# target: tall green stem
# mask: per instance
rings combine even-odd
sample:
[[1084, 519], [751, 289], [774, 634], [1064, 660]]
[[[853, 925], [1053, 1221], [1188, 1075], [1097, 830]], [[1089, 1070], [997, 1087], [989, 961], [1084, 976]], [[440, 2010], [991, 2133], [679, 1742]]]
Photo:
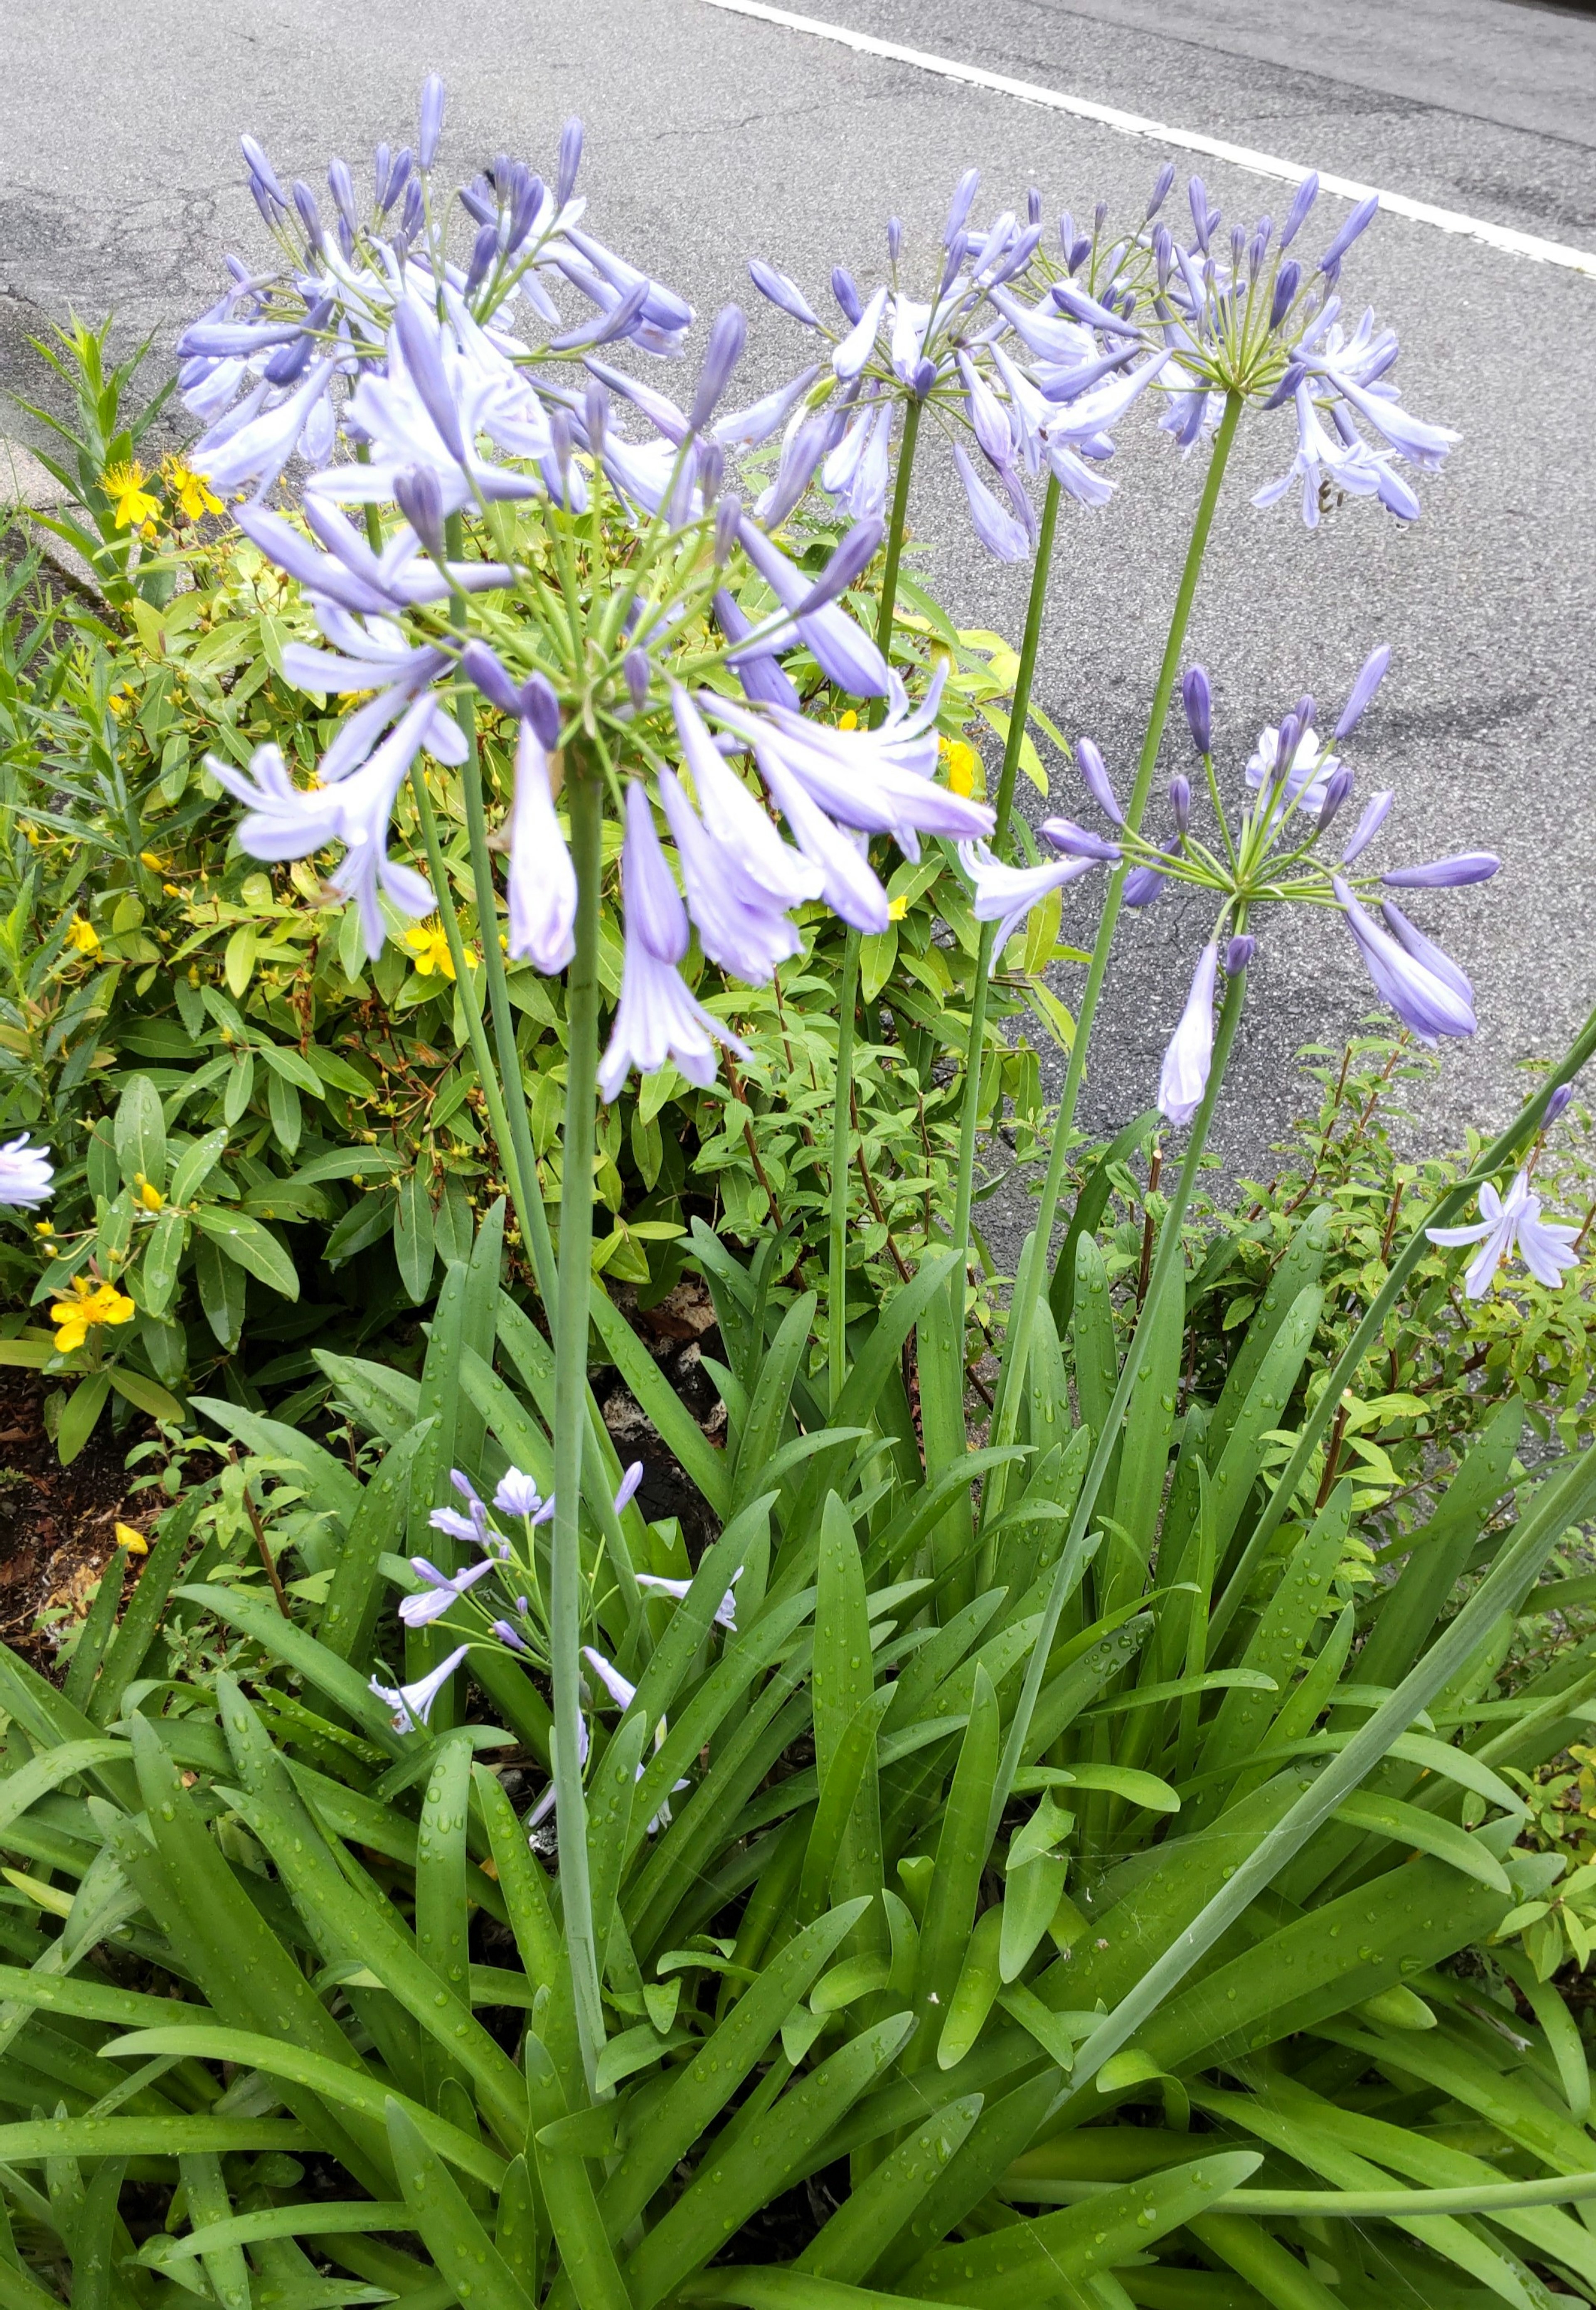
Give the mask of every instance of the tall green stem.
[[[519, 1179], [519, 1191], [514, 1197], [524, 1239], [530, 1250], [540, 1296], [552, 1322], [557, 1286], [554, 1251], [542, 1195], [503, 953], [499, 940], [497, 895], [489, 848], [477, 733], [474, 689], [462, 677], [456, 684], [455, 711], [469, 754], [462, 781], [478, 925], [500, 1081], [508, 1127], [510, 1168]], [[467, 626], [467, 605], [463, 593], [451, 596], [451, 623], [463, 633]], [[447, 550], [453, 558], [463, 552], [460, 516], [448, 518]]]
[[1184, 1221], [1194, 1190], [1222, 1080], [1245, 1004], [1245, 973], [1229, 977], [1217, 1026], [1208, 1082], [1193, 1124], [1184, 1159], [1165, 1216], [1147, 1293], [1072, 1517], [1042, 1621], [1032, 1646], [1021, 1696], [1011, 1724], [993, 1796], [988, 1838], [993, 1834], [1023, 1759], [1032, 1718], [1061, 1616], [1075, 1575], [1075, 1568], [1141, 1366], [1143, 1342], [1150, 1335], [1163, 1296], [1182, 1284]]
[[[1111, 877], [1088, 972], [1035, 1225], [1036, 1252], [1021, 1267], [1011, 1311], [992, 1431], [993, 1444], [1011, 1443], [1016, 1430], [1036, 1307], [1047, 1272], [1047, 1253], [1061, 1197], [1073, 1120], [1097, 1004], [1106, 977], [1129, 865], [1123, 861]], [[1184, 644], [1194, 597], [1227, 466], [1244, 404], [1238, 392], [1227, 395], [1184, 566], [1126, 819], [1135, 831], [1144, 815]], [[1004, 1466], [1001, 1463], [987, 1483], [991, 1507], [1001, 1506]]]
[[586, 1408], [598, 1007], [597, 968], [603, 796], [598, 773], [574, 745], [567, 748], [567, 792], [577, 891], [575, 955], [568, 975], [568, 1087], [563, 1139], [558, 1304], [555, 1326], [554, 1514], [550, 1604], [554, 1730], [553, 1756], [563, 1915], [579, 2043], [590, 2092], [604, 2036], [590, 1883], [581, 1752], [580, 1654], [583, 1576], [580, 1553], [579, 1511]]
[[[845, 937], [834, 1100], [829, 1212], [828, 1307], [828, 1359], [830, 1400], [833, 1410], [842, 1391], [846, 1368], [846, 1252], [852, 1124], [852, 1078], [861, 935], [850, 926]], [[921, 412], [920, 403], [910, 401], [906, 405], [892, 505], [876, 629], [877, 644], [889, 665], [908, 495]], [[884, 698], [872, 708], [872, 726], [880, 723], [887, 708]]]
[[[995, 806], [993, 849], [1001, 858], [1011, 813], [1019, 763], [1025, 734], [1048, 584], [1061, 491], [1057, 476], [1050, 474], [1043, 508], [1009, 728]], [[952, 1241], [968, 1249], [976, 1143], [977, 1136], [988, 989], [997, 925], [984, 923], [980, 930], [967, 1054]], [[963, 1273], [957, 1273], [954, 1288], [963, 1289]]]

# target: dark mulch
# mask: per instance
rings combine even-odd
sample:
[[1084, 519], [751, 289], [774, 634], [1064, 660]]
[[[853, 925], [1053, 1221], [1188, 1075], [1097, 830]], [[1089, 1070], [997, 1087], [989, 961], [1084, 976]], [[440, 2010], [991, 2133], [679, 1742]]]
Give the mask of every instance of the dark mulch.
[[36, 1626], [41, 1611], [52, 1604], [82, 1612], [90, 1591], [114, 1549], [117, 1519], [143, 1528], [152, 1521], [156, 1493], [129, 1498], [125, 1457], [134, 1438], [131, 1432], [116, 1435], [108, 1418], [73, 1464], [63, 1469], [43, 1425], [44, 1386], [35, 1373], [0, 1367], [0, 1638], [47, 1672], [53, 1667], [55, 1646]]

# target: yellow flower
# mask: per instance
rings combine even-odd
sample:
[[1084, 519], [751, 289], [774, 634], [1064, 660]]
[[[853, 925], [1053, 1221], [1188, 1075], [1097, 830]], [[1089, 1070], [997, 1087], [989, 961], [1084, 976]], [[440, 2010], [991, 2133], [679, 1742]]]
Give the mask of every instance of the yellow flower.
[[114, 1534], [117, 1545], [133, 1555], [148, 1555], [149, 1542], [145, 1536], [136, 1529], [118, 1520], [114, 1524]]
[[55, 1347], [58, 1352], [68, 1355], [82, 1344], [90, 1329], [103, 1324], [118, 1325], [130, 1320], [136, 1312], [134, 1301], [108, 1283], [93, 1284], [78, 1276], [71, 1280], [74, 1298], [59, 1299], [51, 1311], [52, 1321], [59, 1327]]
[[111, 499], [116, 526], [120, 529], [140, 525], [160, 514], [160, 501], [143, 487], [148, 476], [136, 460], [108, 467], [101, 478], [101, 486]]
[[141, 1173], [138, 1177], [137, 1199], [144, 1209], [153, 1212], [164, 1209], [164, 1197], [160, 1191]]
[[854, 731], [859, 726], [857, 711], [849, 709], [842, 715], [837, 726], [843, 731]]
[[31, 847], [38, 848], [41, 846], [41, 837], [38, 829], [30, 822], [22, 821], [22, 830], [26, 839]]
[[890, 899], [889, 908], [889, 917], [890, 922], [898, 922], [905, 918], [907, 909], [907, 899], [902, 895]]
[[968, 797], [975, 793], [977, 760], [974, 748], [961, 741], [943, 742], [948, 768], [950, 787], [956, 794]]
[[[447, 936], [439, 922], [415, 925], [406, 933], [405, 944], [412, 957], [414, 968], [419, 976], [429, 977], [436, 971], [452, 982], [456, 976]], [[475, 968], [475, 958], [468, 955], [468, 961]]]
[[91, 956], [100, 951], [100, 940], [91, 923], [85, 917], [74, 916], [66, 934], [66, 944], [80, 955]]
[[220, 514], [222, 509], [221, 500], [213, 493], [203, 477], [186, 466], [178, 456], [169, 455], [163, 461], [161, 470], [168, 490], [186, 519], [196, 522], [205, 514]]
[[53, 1223], [47, 1220], [35, 1222], [34, 1232], [42, 1238], [53, 1236], [55, 1231]]
[[156, 852], [146, 850], [139, 854], [140, 863], [143, 864], [152, 872], [159, 873], [166, 871], [166, 864]]

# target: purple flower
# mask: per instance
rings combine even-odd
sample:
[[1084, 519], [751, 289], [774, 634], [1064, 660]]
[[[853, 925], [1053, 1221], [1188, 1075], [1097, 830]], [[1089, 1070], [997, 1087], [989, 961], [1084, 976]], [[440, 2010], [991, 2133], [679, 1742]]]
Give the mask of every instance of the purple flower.
[[[638, 1585], [649, 1592], [671, 1596], [680, 1601], [687, 1596], [692, 1585], [691, 1580], [679, 1580], [641, 1571], [636, 1576]], [[745, 1568], [739, 1566], [713, 1617], [714, 1623], [733, 1633], [736, 1632], [735, 1611], [735, 1586]]]
[[623, 1472], [613, 1499], [614, 1510], [618, 1517], [631, 1502], [641, 1484], [645, 1472], [644, 1463], [639, 1460], [629, 1463]]
[[1518, 1172], [1505, 1199], [1488, 1181], [1479, 1188], [1480, 1221], [1471, 1226], [1426, 1229], [1429, 1239], [1439, 1246], [1450, 1248], [1478, 1242], [1480, 1247], [1465, 1272], [1464, 1289], [1469, 1298], [1481, 1298], [1516, 1247], [1533, 1279], [1549, 1290], [1559, 1287], [1563, 1272], [1578, 1265], [1577, 1230], [1570, 1225], [1540, 1220], [1541, 1199], [1531, 1192], [1528, 1172]]
[[993, 968], [999, 965], [1011, 936], [1033, 908], [1054, 891], [1092, 872], [1098, 862], [1089, 857], [1063, 859], [1028, 867], [1015, 867], [998, 861], [984, 841], [960, 844], [959, 859], [974, 887], [973, 914], [977, 921], [999, 924], [992, 951]]
[[615, 1706], [623, 1712], [632, 1705], [637, 1689], [603, 1655], [591, 1646], [583, 1646], [582, 1654]]
[[887, 305], [889, 291], [883, 284], [874, 291], [863, 308], [859, 317], [848, 334], [836, 347], [831, 359], [836, 376], [846, 382], [857, 377], [871, 356]]
[[1461, 887], [1490, 879], [1499, 869], [1502, 862], [1492, 854], [1479, 853], [1388, 871], [1381, 876], [1383, 883], [1392, 888], [1436, 889]]
[[1564, 1082], [1553, 1091], [1543, 1112], [1540, 1128], [1544, 1131], [1548, 1130], [1559, 1120], [1571, 1103], [1574, 1096], [1574, 1086], [1572, 1082]]
[[444, 118], [446, 91], [442, 77], [435, 73], [429, 75], [423, 83], [421, 95], [420, 125], [417, 151], [417, 164], [423, 172], [429, 171], [434, 164]]
[[1360, 670], [1341, 715], [1334, 728], [1333, 738], [1339, 742], [1350, 735], [1378, 690], [1390, 664], [1391, 651], [1389, 645], [1380, 645], [1372, 651]]
[[1394, 790], [1381, 790], [1371, 797], [1341, 854], [1341, 864], [1351, 864], [1370, 844], [1388, 816], [1395, 800]]
[[26, 1133], [0, 1147], [0, 1203], [21, 1208], [34, 1208], [49, 1198], [52, 1190], [53, 1170], [47, 1148], [32, 1145]]
[[955, 441], [952, 449], [953, 461], [963, 485], [978, 541], [1000, 561], [1013, 562], [1026, 559], [1029, 551], [1029, 534], [1024, 525], [1001, 503], [977, 474], [962, 444]]
[[427, 1585], [422, 1591], [403, 1596], [398, 1608], [399, 1617], [407, 1627], [423, 1627], [449, 1611], [479, 1579], [496, 1568], [493, 1557], [488, 1557], [454, 1576], [446, 1574], [420, 1556], [410, 1559], [412, 1568]]
[[556, 817], [546, 752], [529, 718], [521, 720], [517, 741], [516, 785], [510, 820], [511, 847], [508, 877], [508, 952], [513, 960], [528, 959], [547, 976], [562, 969], [573, 955], [577, 884], [568, 849]]
[[[798, 636], [812, 652], [827, 678], [852, 695], [867, 698], [889, 693], [887, 664], [880, 652], [839, 604], [829, 604], [813, 613], [797, 615]], [[740, 525], [739, 536], [751, 561], [786, 610], [797, 612], [811, 588], [811, 581], [746, 517]], [[791, 644], [778, 641], [778, 648]]]
[[412, 1683], [393, 1689], [382, 1687], [375, 1675], [369, 1680], [369, 1689], [391, 1708], [394, 1731], [403, 1733], [423, 1730], [437, 1698], [471, 1649], [469, 1645], [461, 1645], [426, 1676]]
[[1124, 824], [1123, 815], [1113, 790], [1104, 760], [1095, 742], [1083, 735], [1078, 742], [1076, 751], [1077, 766], [1089, 790], [1102, 811], [1116, 826]]
[[814, 383], [820, 371], [813, 364], [792, 380], [743, 410], [719, 419], [711, 429], [711, 439], [725, 446], [756, 446], [769, 439], [785, 422]]
[[206, 765], [226, 790], [248, 806], [239, 830], [239, 846], [251, 855], [270, 862], [308, 856], [335, 841], [345, 845], [345, 856], [329, 885], [339, 897], [357, 901], [368, 956], [374, 958], [383, 950], [385, 928], [377, 896], [380, 889], [400, 910], [418, 918], [431, 911], [434, 902], [430, 887], [418, 873], [387, 857], [386, 840], [395, 795], [435, 721], [435, 701], [424, 696], [415, 701], [361, 767], [335, 785], [302, 791], [292, 786], [279, 749], [270, 744], [256, 750], [248, 773], [210, 755]]
[[553, 1498], [543, 1499], [533, 1476], [512, 1466], [501, 1480], [494, 1494], [493, 1507], [502, 1514], [530, 1519], [534, 1525], [547, 1522], [553, 1514]]
[[[685, 765], [693, 780], [702, 820], [719, 855], [728, 883], [743, 904], [759, 909], [787, 909], [819, 895], [822, 878], [815, 864], [783, 841], [766, 812], [728, 766], [695, 703], [679, 685], [672, 685], [672, 705]], [[690, 878], [688, 902], [698, 920]]]
[[687, 914], [671, 875], [644, 786], [636, 781], [629, 787], [622, 874], [626, 931], [621, 993], [599, 1076], [600, 1095], [612, 1101], [632, 1067], [649, 1074], [672, 1060], [687, 1079], [703, 1088], [714, 1080], [717, 1040], [746, 1056], [745, 1047], [703, 1007], [687, 986], [678, 968], [690, 942]]
[[1183, 1015], [1163, 1059], [1158, 1098], [1159, 1111], [1171, 1122], [1181, 1125], [1189, 1123], [1201, 1105], [1209, 1080], [1214, 1036], [1214, 1002], [1218, 966], [1217, 942], [1210, 942], [1200, 957]]
[[761, 292], [780, 309], [805, 326], [818, 327], [821, 325], [796, 283], [791, 278], [758, 258], [750, 258], [748, 266], [750, 277]]
[[1211, 754], [1211, 691], [1206, 672], [1201, 665], [1193, 665], [1182, 676], [1182, 696], [1188, 724], [1195, 748], [1201, 755]]
[[[1123, 892], [1123, 902], [1133, 908], [1142, 908], [1153, 903], [1164, 894], [1169, 886], [1169, 877], [1162, 867], [1155, 864], [1144, 863], [1133, 866], [1126, 874]], [[1173, 858], [1179, 855], [1180, 846], [1178, 839], [1172, 839], [1162, 846], [1162, 856]]]
[[490, 1631], [507, 1648], [526, 1656], [533, 1656], [533, 1647], [528, 1645], [508, 1620], [500, 1617], [490, 1624]]
[[1119, 845], [1084, 829], [1070, 819], [1057, 816], [1043, 820], [1037, 830], [1054, 848], [1067, 855], [1107, 864], [1117, 863], [1123, 855]]
[[[1264, 795], [1267, 808], [1279, 800], [1302, 810], [1307, 817], [1317, 819], [1322, 812], [1329, 784], [1339, 766], [1336, 756], [1321, 753], [1317, 734], [1312, 728], [1292, 729], [1292, 716], [1278, 729], [1269, 725], [1261, 734], [1245, 771], [1247, 786]], [[1289, 765], [1282, 764], [1282, 741]]]
[[1227, 945], [1224, 960], [1224, 967], [1227, 976], [1235, 976], [1248, 968], [1256, 951], [1257, 941], [1251, 934], [1240, 934], [1232, 937]]
[[[1432, 1046], [1441, 1035], [1463, 1036], [1474, 1033], [1476, 1022], [1468, 983], [1450, 962], [1445, 976], [1436, 965], [1436, 952], [1404, 923], [1408, 936], [1393, 935], [1377, 926], [1366, 913], [1343, 879], [1333, 877], [1333, 888], [1379, 994], [1419, 1039]], [[1415, 951], [1413, 942], [1428, 952]]]
[[220, 494], [230, 495], [252, 486], [257, 498], [272, 487], [298, 447], [315, 410], [325, 399], [335, 367], [331, 360], [316, 360], [296, 389], [269, 402], [265, 382], [201, 439], [189, 454], [189, 462]]

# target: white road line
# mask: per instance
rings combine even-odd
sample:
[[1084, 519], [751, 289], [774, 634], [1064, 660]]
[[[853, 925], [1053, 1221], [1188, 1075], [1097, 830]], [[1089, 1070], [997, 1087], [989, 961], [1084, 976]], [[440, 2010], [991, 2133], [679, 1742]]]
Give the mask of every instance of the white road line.
[[[1079, 117], [1127, 135], [1186, 150], [1287, 183], [1299, 184], [1312, 172], [1305, 166], [1249, 148], [1165, 124], [1105, 105], [772, 5], [766, 0], [705, 0], [705, 4], [902, 64], [930, 74]], [[1479, 241], [1508, 254], [1596, 276], [1596, 255], [1334, 175], [1320, 172], [1321, 189], [1357, 203], [1377, 192], [1383, 212]]]

